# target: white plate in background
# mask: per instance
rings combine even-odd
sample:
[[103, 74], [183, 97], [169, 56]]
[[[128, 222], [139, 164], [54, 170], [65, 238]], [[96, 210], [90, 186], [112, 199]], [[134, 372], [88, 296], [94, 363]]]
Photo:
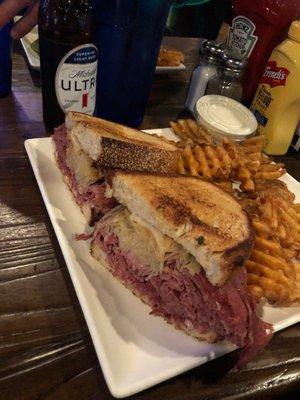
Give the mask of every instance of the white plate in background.
[[[30, 32], [22, 38], [20, 40], [27, 58], [29, 65], [35, 70], [40, 70], [40, 61], [39, 54], [31, 48], [31, 44], [37, 39], [38, 39], [38, 29], [36, 25], [32, 30], [31, 32]], [[18, 16], [13, 20], [16, 22], [22, 17]]]
[[165, 73], [182, 71], [186, 69], [186, 66], [182, 63], [178, 66], [156, 66], [156, 73], [158, 74]]
[[[20, 40], [30, 66], [36, 70], [40, 70], [40, 58], [38, 53], [31, 48], [31, 44], [38, 39], [38, 30], [36, 26], [33, 30], [22, 38]], [[186, 66], [182, 63], [178, 66], [156, 66], [156, 73], [162, 74], [163, 73], [167, 73], [185, 70]], [[15, 22], [17, 21], [22, 17], [15, 17]]]
[[[228, 343], [210, 344], [198, 341], [173, 328], [160, 317], [149, 315], [150, 309], [120, 283], [89, 254], [89, 241], [76, 241], [73, 234], [90, 231], [85, 220], [63, 180], [61, 173], [55, 163], [51, 138], [27, 139], [25, 146], [38, 184], [63, 254], [80, 303], [107, 383], [112, 395], [119, 398], [131, 395], [150, 387], [233, 350], [234, 346]], [[274, 324], [275, 332], [300, 321], [300, 307], [280, 308], [263, 306], [263, 319]], [[283, 178], [290, 190], [296, 194], [296, 200], [300, 203], [300, 184], [286, 173]], [[175, 138], [169, 129], [151, 130], [151, 133], [162, 134], [171, 139]]]

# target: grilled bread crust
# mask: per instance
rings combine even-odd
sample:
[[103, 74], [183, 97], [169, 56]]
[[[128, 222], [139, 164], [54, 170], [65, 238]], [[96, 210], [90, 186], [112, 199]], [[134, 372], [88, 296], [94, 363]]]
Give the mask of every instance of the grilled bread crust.
[[254, 238], [251, 222], [248, 216], [232, 196], [215, 185], [197, 178], [177, 175], [163, 175], [144, 173], [132, 173], [125, 171], [116, 171], [111, 173], [107, 179], [110, 187], [107, 191], [107, 196], [112, 196], [128, 208], [130, 212], [145, 221], [176, 241], [195, 257], [204, 270], [207, 278], [213, 285], [220, 286], [224, 284], [235, 267], [241, 266], [248, 257], [253, 246]]
[[128, 171], [149, 172], [167, 174], [176, 172], [178, 157], [173, 151], [166, 150], [161, 148], [151, 147], [147, 145], [113, 139], [102, 137], [102, 152], [97, 160], [97, 164], [102, 167], [108, 168], [130, 170]]
[[115, 123], [80, 113], [74, 112], [69, 112], [66, 117], [66, 125], [72, 136], [76, 137], [80, 145], [100, 167], [126, 169], [132, 171], [144, 171], [164, 173], [175, 173], [177, 168], [177, 164], [180, 153], [176, 145], [166, 141], [156, 136], [150, 135], [138, 130]]

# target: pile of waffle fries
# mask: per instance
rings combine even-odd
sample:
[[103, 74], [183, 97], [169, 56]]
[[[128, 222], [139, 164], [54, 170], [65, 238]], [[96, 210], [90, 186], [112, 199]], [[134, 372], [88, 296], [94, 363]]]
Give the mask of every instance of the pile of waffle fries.
[[170, 125], [173, 131], [179, 138], [178, 147], [182, 149], [182, 153], [178, 163], [178, 173], [192, 175], [212, 182], [220, 186], [234, 196], [251, 217], [255, 234], [255, 244], [249, 258], [245, 264], [248, 274], [248, 289], [258, 302], [262, 299], [266, 299], [270, 304], [285, 305], [300, 301], [300, 263], [296, 261], [300, 256], [300, 204], [294, 204], [295, 198], [294, 194], [290, 192], [284, 182], [278, 180], [285, 172], [285, 166], [281, 163], [276, 163], [262, 152], [265, 140], [263, 136], [256, 136], [241, 142], [235, 142], [225, 139], [222, 145], [216, 145], [210, 135], [196, 124], [195, 120], [187, 119], [183, 119], [176, 121], [171, 121]]

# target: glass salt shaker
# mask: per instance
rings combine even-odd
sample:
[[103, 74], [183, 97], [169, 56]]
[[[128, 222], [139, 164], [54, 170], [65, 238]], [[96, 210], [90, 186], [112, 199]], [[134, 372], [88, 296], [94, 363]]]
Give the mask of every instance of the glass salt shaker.
[[245, 60], [241, 60], [225, 53], [223, 53], [220, 58], [220, 65], [216, 74], [209, 79], [205, 93], [206, 95], [211, 94], [222, 95], [233, 99], [239, 101], [241, 101], [243, 93], [242, 79], [247, 63]]
[[224, 49], [224, 44], [214, 41], [206, 40], [202, 42], [199, 52], [200, 58], [199, 64], [194, 70], [191, 77], [189, 89], [185, 104], [185, 108], [189, 110], [192, 114], [194, 112], [194, 108], [197, 100], [205, 94], [206, 87], [209, 80], [211, 76], [215, 75], [217, 71], [217, 65], [219, 61]]

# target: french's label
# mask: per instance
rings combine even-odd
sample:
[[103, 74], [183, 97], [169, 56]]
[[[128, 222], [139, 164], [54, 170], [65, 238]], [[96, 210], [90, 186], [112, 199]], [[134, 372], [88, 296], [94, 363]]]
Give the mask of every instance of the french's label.
[[265, 85], [261, 84], [263, 85], [260, 85], [256, 96], [256, 100], [260, 103], [263, 108], [268, 108], [273, 100], [271, 92], [267, 89]]
[[264, 127], [266, 126], [268, 122], [268, 118], [266, 117], [267, 111], [269, 107], [273, 100], [271, 92], [266, 86], [262, 84], [263, 85], [259, 85], [256, 95], [254, 104], [251, 105], [250, 110], [254, 115], [259, 125], [263, 126]]
[[258, 111], [259, 110], [254, 109], [253, 112], [254, 115], [259, 125], [261, 125], [265, 127], [267, 125], [268, 119], [269, 118], [266, 118], [263, 114]]
[[77, 47], [68, 52], [62, 59], [59, 64], [56, 72], [55, 85], [57, 99], [60, 106], [64, 112], [71, 111], [83, 112], [91, 115], [94, 114], [96, 98], [96, 84], [97, 74], [98, 52], [96, 47], [92, 44], [86, 44]]
[[286, 84], [286, 80], [290, 72], [287, 68], [277, 66], [277, 65], [276, 61], [269, 61], [267, 64], [261, 79], [260, 83], [268, 84], [271, 88], [273, 88], [277, 86], [285, 86]]
[[245, 59], [249, 58], [253, 50], [258, 39], [258, 37], [253, 34], [256, 28], [255, 24], [250, 20], [244, 16], [238, 16], [233, 19], [231, 28], [230, 29], [227, 40], [227, 44], [229, 48], [230, 53], [241, 59]]

